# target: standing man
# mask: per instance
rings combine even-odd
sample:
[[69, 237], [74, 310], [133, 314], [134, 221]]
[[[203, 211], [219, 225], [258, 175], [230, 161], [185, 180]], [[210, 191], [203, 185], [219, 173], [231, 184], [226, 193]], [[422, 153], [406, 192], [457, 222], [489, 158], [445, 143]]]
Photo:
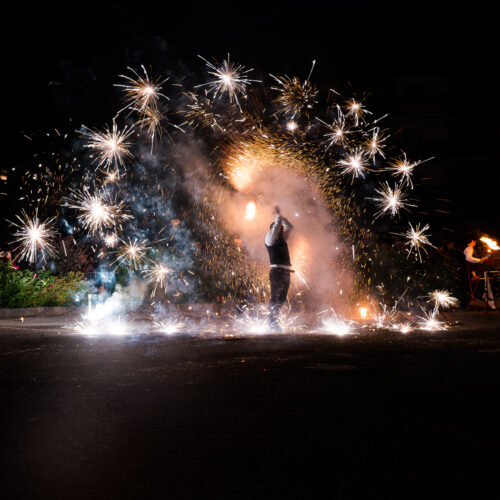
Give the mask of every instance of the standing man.
[[485, 285], [485, 291], [483, 294], [483, 298], [487, 303], [486, 307], [488, 307], [493, 310], [496, 310], [495, 300], [494, 299], [490, 282], [485, 268], [481, 265], [484, 261], [488, 259], [488, 256], [481, 258], [477, 258], [473, 256], [474, 250], [475, 245], [476, 247], [476, 240], [472, 239], [468, 244], [464, 251], [465, 259], [468, 264], [471, 265], [472, 271], [476, 270], [484, 273]]
[[286, 218], [281, 215], [279, 207], [275, 207], [275, 220], [265, 238], [265, 243], [270, 259], [270, 279], [271, 289], [270, 312], [271, 324], [276, 330], [278, 327], [277, 323], [280, 308], [286, 299], [290, 283], [290, 273], [293, 272], [287, 242], [289, 235], [293, 228], [293, 226]]

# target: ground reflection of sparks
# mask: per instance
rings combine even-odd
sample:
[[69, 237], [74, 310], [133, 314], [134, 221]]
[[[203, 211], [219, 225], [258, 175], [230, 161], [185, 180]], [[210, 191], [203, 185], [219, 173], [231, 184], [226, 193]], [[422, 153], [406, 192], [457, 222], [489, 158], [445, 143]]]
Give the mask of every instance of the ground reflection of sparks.
[[438, 318], [438, 309], [433, 309], [429, 311], [422, 309], [423, 312], [423, 316], [417, 316], [420, 321], [418, 324], [419, 327], [424, 330], [431, 331], [445, 330], [446, 327], [444, 322], [440, 321]]
[[342, 318], [332, 309], [330, 309], [330, 315], [327, 317], [322, 319], [322, 324], [313, 331], [320, 333], [326, 333], [341, 336], [343, 336], [355, 333], [355, 330], [353, 329], [354, 321], [346, 320]]
[[159, 332], [169, 335], [173, 335], [174, 334], [179, 333], [185, 330], [187, 325], [180, 320], [176, 319], [169, 320], [162, 320], [158, 322], [154, 322], [155, 329]]

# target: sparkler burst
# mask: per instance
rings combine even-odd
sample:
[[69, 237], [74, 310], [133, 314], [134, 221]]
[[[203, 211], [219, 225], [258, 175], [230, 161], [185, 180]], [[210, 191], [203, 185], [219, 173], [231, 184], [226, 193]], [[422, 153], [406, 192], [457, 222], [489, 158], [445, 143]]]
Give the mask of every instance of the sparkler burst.
[[408, 257], [414, 250], [420, 262], [422, 261], [421, 250], [427, 255], [427, 251], [425, 245], [435, 248], [436, 247], [430, 243], [429, 236], [426, 232], [430, 227], [428, 224], [421, 228], [418, 222], [414, 228], [410, 222], [409, 224], [409, 228], [406, 233], [402, 233], [396, 234], [406, 238], [405, 246], [407, 246]]
[[129, 266], [135, 270], [138, 270], [145, 260], [147, 252], [149, 248], [147, 244], [147, 240], [134, 238], [133, 240], [129, 238], [127, 242], [124, 242], [124, 245], [118, 250], [117, 254], [117, 258], [114, 262], [128, 263]]
[[193, 92], [185, 92], [184, 94], [190, 103], [186, 105], [186, 109], [183, 113], [187, 119], [187, 123], [194, 128], [200, 127], [223, 130], [223, 129], [219, 124], [220, 114], [215, 113], [212, 109], [212, 102], [208, 95], [208, 91], [205, 89], [203, 96]]
[[145, 129], [151, 143], [152, 147], [157, 137], [161, 137], [162, 133], [162, 128], [161, 123], [163, 116], [159, 110], [155, 108], [146, 108], [139, 114], [139, 118], [136, 123], [139, 127]]
[[118, 238], [116, 234], [117, 233], [112, 233], [105, 235], [103, 239], [105, 244], [108, 248], [115, 248], [118, 243]]
[[343, 336], [355, 333], [355, 330], [353, 329], [354, 321], [346, 320], [337, 315], [337, 314], [332, 308], [330, 310], [331, 315], [323, 319], [321, 325], [314, 331], [320, 333], [326, 333], [335, 335], [339, 336]]
[[406, 203], [406, 192], [401, 185], [395, 185], [394, 188], [389, 186], [388, 181], [382, 184], [380, 189], [376, 189], [375, 192], [381, 196], [372, 198], [376, 203], [379, 209], [376, 213], [376, 218], [382, 215], [389, 214], [393, 217], [397, 215], [401, 209], [407, 210], [406, 206], [415, 206]]
[[146, 269], [142, 271], [146, 279], [155, 284], [151, 293], [151, 297], [155, 296], [158, 285], [161, 288], [166, 289], [167, 280], [169, 275], [173, 272], [167, 265], [161, 262], [155, 262], [150, 269]]
[[423, 316], [417, 316], [421, 320], [418, 324], [419, 327], [424, 330], [431, 331], [446, 330], [446, 324], [438, 319], [438, 311], [439, 310], [435, 309], [428, 311], [422, 308]]
[[71, 195], [65, 199], [68, 207], [77, 210], [79, 213], [77, 217], [82, 226], [93, 234], [97, 231], [113, 227], [121, 227], [121, 223], [131, 217], [130, 215], [125, 212], [125, 205], [123, 201], [117, 202], [112, 199], [106, 192], [96, 190], [94, 193], [91, 193], [86, 186], [80, 191], [71, 191]]
[[238, 96], [246, 96], [247, 87], [253, 82], [257, 82], [259, 80], [251, 80], [246, 75], [254, 69], [247, 69], [243, 66], [230, 61], [229, 53], [227, 57], [220, 66], [216, 66], [205, 59], [201, 56], [199, 56], [206, 64], [210, 70], [208, 73], [214, 76], [214, 80], [204, 84], [198, 85], [197, 88], [207, 86], [210, 92], [212, 92], [214, 98], [220, 97], [223, 94], [227, 94], [231, 103], [235, 102], [241, 110]]
[[395, 321], [397, 313], [395, 306], [390, 309], [385, 304], [381, 303], [379, 308], [375, 308], [371, 315], [372, 319], [376, 328], [386, 328]]
[[367, 138], [364, 144], [365, 151], [370, 159], [374, 160], [377, 154], [378, 155], [385, 159], [385, 156], [383, 152], [384, 143], [388, 137], [382, 135], [378, 127], [373, 129], [371, 137]]
[[406, 153], [403, 153], [403, 156], [389, 163], [387, 170], [391, 171], [393, 176], [399, 178], [399, 182], [403, 185], [413, 188], [412, 175], [415, 168], [416, 167], [424, 163], [433, 159], [434, 158], [429, 158], [425, 160], [420, 161], [410, 162], [407, 158]]
[[346, 155], [346, 157], [338, 162], [339, 165], [342, 166], [341, 173], [344, 175], [352, 175], [352, 180], [359, 177], [363, 178], [365, 174], [368, 170], [368, 162], [363, 150], [360, 148], [356, 148], [354, 151]]
[[392, 326], [393, 329], [400, 332], [404, 334], [411, 332], [413, 328], [412, 324], [410, 322], [406, 321], [407, 322], [397, 323], [393, 325]]
[[159, 101], [161, 97], [168, 99], [168, 97], [161, 93], [162, 85], [169, 79], [154, 78], [150, 78], [144, 66], [141, 66], [144, 76], [140, 75], [133, 69], [129, 67], [127, 68], [133, 73], [133, 77], [126, 75], [118, 75], [128, 82], [125, 84], [115, 84], [115, 86], [123, 88], [125, 92], [125, 99], [126, 105], [119, 113], [125, 109], [134, 109], [140, 113], [148, 111], [155, 111], [158, 109]]
[[303, 82], [297, 77], [290, 78], [289, 76], [278, 77], [271, 74], [270, 76], [278, 83], [278, 87], [271, 87], [271, 89], [276, 90], [279, 94], [275, 101], [279, 105], [279, 113], [290, 116], [292, 120], [297, 116], [303, 115], [308, 117], [315, 104], [318, 93], [316, 88], [309, 80], [315, 64], [313, 60], [313, 64], [308, 78]]
[[104, 131], [92, 130], [84, 126], [80, 133], [87, 141], [83, 146], [96, 152], [94, 161], [98, 162], [98, 167], [104, 166], [107, 168], [113, 166], [122, 166], [125, 160], [132, 157], [130, 150], [131, 143], [127, 140], [134, 131], [125, 126], [122, 131], [118, 130], [117, 124], [114, 121], [111, 130], [107, 126]]
[[366, 114], [372, 114], [363, 107], [362, 103], [357, 101], [354, 98], [345, 102], [345, 107], [347, 111], [346, 117], [350, 117], [354, 120], [355, 126], [359, 126], [360, 122], [364, 122]]
[[169, 335], [177, 334], [185, 330], [187, 326], [186, 323], [178, 319], [172, 319], [164, 321], [164, 320], [153, 323], [155, 328], [158, 332], [163, 333]]
[[15, 215], [19, 222], [8, 222], [17, 229], [13, 234], [16, 239], [12, 242], [19, 245], [14, 249], [19, 251], [19, 256], [21, 260], [26, 260], [32, 263], [36, 263], [38, 252], [45, 260], [45, 255], [56, 256], [56, 250], [52, 243], [57, 233], [54, 227], [54, 218], [48, 219], [42, 222], [38, 217], [38, 208], [31, 219], [23, 209], [20, 216]]
[[318, 118], [317, 120], [330, 131], [323, 136], [327, 138], [327, 150], [333, 145], [340, 145], [345, 143], [347, 139], [347, 135], [351, 132], [346, 128], [345, 117], [340, 107], [337, 104], [337, 117], [331, 125]]
[[429, 302], [434, 302], [434, 308], [437, 309], [441, 308], [446, 309], [458, 306], [458, 299], [454, 297], [446, 290], [436, 290], [428, 294]]

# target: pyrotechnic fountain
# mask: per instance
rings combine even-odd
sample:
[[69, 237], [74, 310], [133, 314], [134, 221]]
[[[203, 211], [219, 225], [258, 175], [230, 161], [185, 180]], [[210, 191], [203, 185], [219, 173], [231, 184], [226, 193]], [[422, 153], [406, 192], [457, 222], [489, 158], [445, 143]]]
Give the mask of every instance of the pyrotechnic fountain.
[[[260, 333], [269, 331], [268, 319], [259, 305], [268, 299], [267, 258], [263, 244], [273, 205], [281, 206], [297, 228], [289, 243], [295, 272], [290, 300], [292, 309], [315, 312], [328, 306], [329, 316], [318, 319], [316, 331], [343, 335], [354, 332], [356, 325], [351, 319], [356, 296], [373, 294], [375, 288], [390, 290], [390, 284], [379, 277], [375, 268], [380, 258], [376, 219], [383, 219], [397, 231], [404, 212], [410, 213], [415, 204], [409, 202], [413, 172], [422, 161], [409, 161], [404, 153], [386, 160], [389, 133], [378, 125], [385, 116], [373, 120], [363, 101], [353, 97], [344, 101], [334, 90], [324, 100], [311, 80], [315, 62], [307, 78], [270, 75], [270, 84], [249, 78], [252, 71], [227, 58], [220, 64], [205, 60], [209, 80], [188, 88], [175, 84], [166, 89], [168, 78], [152, 77], [144, 68], [121, 76], [125, 83], [117, 85], [124, 93], [124, 106], [103, 131], [82, 126], [73, 147], [80, 168], [69, 168], [63, 182], [58, 178], [58, 192], [65, 186], [63, 198], [55, 201], [49, 193], [57, 180], [49, 174], [35, 179], [46, 203], [57, 205], [60, 232], [74, 235], [74, 244], [91, 246], [105, 268], [120, 271], [125, 281], [143, 280], [148, 286], [151, 305], [187, 301], [247, 304], [235, 321], [236, 329]], [[36, 211], [33, 220], [24, 214], [15, 234], [21, 257], [33, 262], [54, 256], [55, 220], [40, 221]], [[405, 257], [421, 262], [430, 244], [427, 224], [409, 222], [408, 232], [391, 232], [401, 240]], [[395, 311], [382, 304], [380, 312], [372, 311], [373, 326], [408, 332], [412, 326], [408, 322], [396, 323]], [[436, 330], [442, 325], [436, 320], [437, 307], [455, 305], [445, 290], [430, 295], [436, 309], [421, 317], [421, 328]], [[172, 334], [189, 329], [182, 317], [168, 318], [155, 315], [156, 331]], [[297, 317], [290, 313], [280, 320], [286, 331], [296, 330]], [[97, 330], [90, 315], [76, 326], [76, 331]], [[165, 132], [171, 140], [160, 140]]]

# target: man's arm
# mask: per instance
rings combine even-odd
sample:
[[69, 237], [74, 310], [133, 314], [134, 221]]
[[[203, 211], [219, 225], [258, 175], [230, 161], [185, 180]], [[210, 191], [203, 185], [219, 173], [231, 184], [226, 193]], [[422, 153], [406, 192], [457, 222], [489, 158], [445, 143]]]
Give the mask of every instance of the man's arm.
[[267, 234], [265, 238], [265, 244], [268, 246], [272, 246], [276, 241], [282, 226], [283, 222], [283, 220], [282, 216], [278, 213], [276, 213], [275, 217], [275, 221], [269, 232]]
[[283, 233], [283, 237], [285, 240], [288, 239], [289, 236], [294, 227], [289, 220], [284, 217], [282, 217]]
[[483, 259], [479, 259], [472, 256], [473, 251], [472, 248], [468, 247], [467, 247], [464, 252], [466, 261], [472, 263], [479, 263], [483, 262]]

